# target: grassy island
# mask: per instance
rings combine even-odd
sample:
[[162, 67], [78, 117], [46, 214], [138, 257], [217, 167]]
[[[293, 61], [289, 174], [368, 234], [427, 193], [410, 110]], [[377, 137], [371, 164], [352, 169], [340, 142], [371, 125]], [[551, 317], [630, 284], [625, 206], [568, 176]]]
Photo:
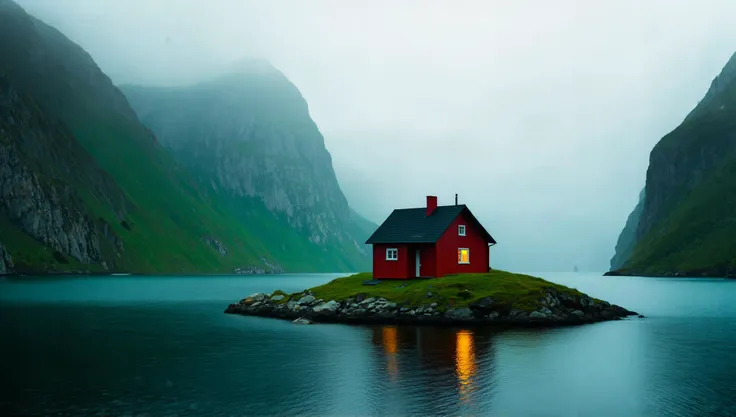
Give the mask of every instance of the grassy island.
[[376, 285], [371, 273], [363, 273], [337, 279], [302, 292], [290, 294], [279, 291], [253, 294], [228, 307], [226, 313], [275, 317], [285, 319], [301, 319], [300, 321], [423, 323], [438, 324], [461, 322], [473, 322], [494, 324], [543, 325], [559, 325], [614, 320], [637, 314], [615, 305], [587, 296], [579, 291], [532, 276], [495, 270], [482, 274], [456, 274], [437, 279], [407, 280], [381, 280]]

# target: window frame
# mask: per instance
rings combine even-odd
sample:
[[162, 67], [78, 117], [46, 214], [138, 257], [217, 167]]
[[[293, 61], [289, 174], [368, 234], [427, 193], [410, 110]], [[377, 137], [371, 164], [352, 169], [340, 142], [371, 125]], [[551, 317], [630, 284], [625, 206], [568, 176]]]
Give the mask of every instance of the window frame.
[[[386, 254], [385, 252], [386, 260], [389, 261], [397, 261], [398, 259], [398, 248], [386, 248]], [[394, 257], [390, 257], [389, 254], [392, 253], [394, 254]]]
[[466, 236], [467, 229], [466, 225], [462, 224], [460, 225], [458, 225], [458, 236]]
[[[463, 265], [469, 265], [470, 263], [470, 249], [468, 248], [458, 248], [458, 264]], [[467, 262], [462, 262], [461, 259], [462, 258], [460, 255], [462, 250], [466, 250], [467, 252]]]

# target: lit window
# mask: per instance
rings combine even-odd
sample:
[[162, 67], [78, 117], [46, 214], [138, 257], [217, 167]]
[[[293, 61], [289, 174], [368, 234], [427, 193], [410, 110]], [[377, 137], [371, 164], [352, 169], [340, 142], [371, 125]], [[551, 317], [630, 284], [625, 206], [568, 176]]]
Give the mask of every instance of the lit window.
[[466, 226], [464, 225], [459, 225], [458, 228], [458, 235], [461, 236], [466, 236]]
[[390, 260], [394, 261], [398, 259], [398, 250], [395, 248], [390, 248], [386, 249], [386, 260]]
[[469, 249], [467, 248], [459, 248], [458, 251], [458, 264], [468, 264], [470, 263], [469, 258]]

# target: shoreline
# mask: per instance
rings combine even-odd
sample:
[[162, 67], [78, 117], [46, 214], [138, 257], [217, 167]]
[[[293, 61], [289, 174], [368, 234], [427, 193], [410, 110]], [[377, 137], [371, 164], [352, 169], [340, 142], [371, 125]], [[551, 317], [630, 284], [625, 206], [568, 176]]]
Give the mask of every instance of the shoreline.
[[616, 270], [604, 272], [603, 276], [623, 276], [649, 278], [687, 278], [696, 279], [701, 278], [724, 279], [736, 279], [736, 274], [728, 275], [730, 274], [703, 272], [696, 273], [694, 272], [689, 273], [683, 272], [650, 273], [643, 273], [638, 271]]
[[432, 280], [411, 280], [403, 282], [381, 282], [377, 285], [362, 285], [369, 274], [361, 274], [340, 278], [323, 285], [292, 294], [277, 290], [272, 293], [255, 293], [227, 306], [223, 313], [288, 320], [303, 324], [314, 323], [440, 325], [479, 325], [505, 327], [559, 327], [625, 319], [632, 316], [645, 317], [638, 313], [589, 296], [578, 291], [534, 277], [500, 271], [487, 274], [450, 276]]
[[463, 317], [424, 315], [419, 316], [367, 314], [363, 315], [321, 314], [305, 310], [298, 312], [263, 309], [249, 309], [237, 304], [230, 304], [223, 313], [247, 316], [274, 319], [294, 322], [304, 320], [301, 324], [323, 323], [328, 324], [363, 325], [413, 325], [436, 326], [471, 326], [496, 327], [500, 329], [527, 328], [546, 328], [578, 326], [609, 321], [615, 321], [628, 320], [628, 317], [636, 316], [641, 319], [645, 317], [633, 311], [628, 311], [619, 315], [613, 315], [608, 318], [600, 317], [579, 317], [573, 314], [571, 317], [558, 319], [552, 318], [530, 318], [528, 314], [513, 318], [503, 317], [494, 318], [484, 317], [478, 318], [474, 316]]

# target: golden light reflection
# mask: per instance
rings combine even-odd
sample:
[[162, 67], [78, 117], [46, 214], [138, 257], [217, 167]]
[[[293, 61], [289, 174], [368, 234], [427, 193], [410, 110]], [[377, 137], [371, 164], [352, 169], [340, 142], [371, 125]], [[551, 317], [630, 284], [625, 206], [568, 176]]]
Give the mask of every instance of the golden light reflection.
[[473, 333], [466, 330], [461, 330], [456, 335], [456, 351], [455, 358], [457, 375], [461, 400], [467, 401], [469, 393], [472, 391], [472, 378], [475, 373], [475, 358]]
[[398, 342], [397, 332], [397, 328], [393, 326], [386, 326], [382, 328], [382, 343], [386, 353], [387, 363], [387, 371], [392, 381], [396, 379], [398, 372], [397, 359], [396, 355]]

